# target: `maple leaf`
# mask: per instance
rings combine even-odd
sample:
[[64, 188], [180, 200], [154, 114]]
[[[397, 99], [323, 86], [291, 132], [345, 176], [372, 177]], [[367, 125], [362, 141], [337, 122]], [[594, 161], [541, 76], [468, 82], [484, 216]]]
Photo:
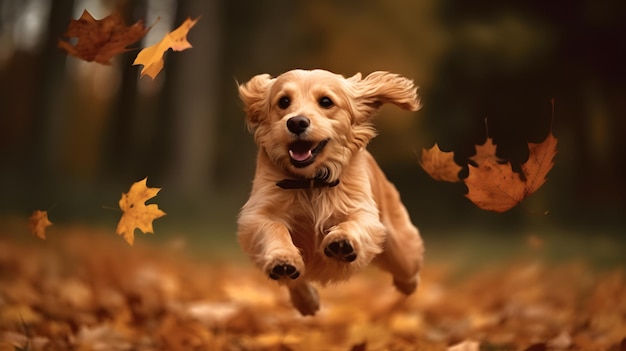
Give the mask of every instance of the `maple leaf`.
[[134, 242], [134, 232], [136, 228], [145, 233], [153, 233], [153, 228], [152, 221], [165, 215], [163, 211], [159, 209], [157, 204], [145, 204], [146, 201], [156, 196], [161, 189], [159, 188], [148, 188], [146, 185], [147, 181], [147, 177], [142, 180], [134, 183], [131, 187], [128, 193], [123, 193], [119, 203], [120, 209], [124, 212], [118, 224], [116, 232], [119, 235], [123, 235], [125, 240], [132, 246]]
[[533, 193], [545, 183], [547, 174], [554, 164], [553, 159], [556, 154], [557, 139], [550, 132], [544, 141], [537, 144], [529, 142], [529, 159], [521, 167], [523, 178], [517, 173], [513, 171], [510, 162], [501, 163], [495, 155], [495, 146], [483, 149], [477, 168], [469, 164], [469, 175], [464, 181], [469, 190], [466, 196], [480, 208], [497, 212], [504, 212], [521, 202], [524, 198]]
[[130, 26], [126, 26], [121, 14], [117, 11], [106, 17], [98, 21], [85, 9], [81, 16], [78, 20], [71, 20], [67, 30], [63, 36], [67, 38], [78, 38], [76, 44], [72, 45], [69, 41], [59, 40], [58, 47], [64, 50], [70, 55], [77, 57], [89, 62], [94, 61], [106, 65], [110, 65], [110, 59], [117, 54], [129, 51], [126, 47], [131, 44], [136, 42], [145, 36], [150, 29], [145, 27], [142, 20], [140, 20]]
[[44, 240], [46, 239], [46, 228], [53, 224], [49, 221], [47, 211], [35, 210], [29, 218], [29, 228], [32, 234], [35, 235]]
[[161, 41], [140, 51], [132, 65], [142, 65], [144, 66], [141, 71], [141, 76], [147, 75], [154, 79], [160, 72], [163, 68], [164, 63], [163, 56], [168, 49], [172, 49], [174, 51], [182, 51], [192, 47], [192, 46], [186, 38], [189, 31], [196, 23], [199, 19], [192, 20], [188, 17], [178, 28], [164, 36]]
[[422, 149], [422, 154], [420, 162], [420, 166], [434, 179], [439, 181], [456, 182], [460, 181], [458, 174], [462, 169], [462, 168], [454, 162], [454, 152], [442, 152], [437, 143], [433, 147], [429, 149]]
[[469, 165], [469, 175], [464, 181], [469, 190], [466, 196], [468, 198], [481, 209], [489, 210], [497, 212], [503, 212], [517, 205], [527, 194], [525, 194], [525, 182], [521, 180], [519, 174], [513, 171], [510, 162], [503, 164], [498, 163], [492, 160], [486, 160], [477, 167]]
[[484, 143], [480, 145], [475, 145], [476, 154], [468, 159], [472, 161], [476, 164], [480, 164], [488, 160], [499, 162], [500, 160], [496, 155], [496, 147], [494, 143], [492, 138], [488, 137]]
[[553, 159], [557, 152], [556, 148], [557, 144], [557, 140], [551, 132], [550, 132], [545, 140], [541, 143], [529, 143], [529, 159], [521, 167], [526, 179], [528, 191], [531, 193], [535, 191], [545, 183], [547, 174], [554, 165]]

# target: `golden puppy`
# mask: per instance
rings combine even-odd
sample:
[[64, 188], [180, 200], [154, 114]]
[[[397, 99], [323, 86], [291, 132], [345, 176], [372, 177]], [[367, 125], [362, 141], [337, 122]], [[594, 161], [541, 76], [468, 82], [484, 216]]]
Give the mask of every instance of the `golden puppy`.
[[416, 87], [411, 80], [386, 72], [374, 72], [363, 79], [359, 73], [349, 78], [323, 70], [293, 70], [274, 78], [266, 74], [258, 75], [238, 87], [246, 115], [246, 122], [258, 146], [257, 165], [251, 193], [238, 218], [238, 239], [242, 248], [265, 274], [288, 288], [293, 305], [304, 315], [313, 315], [319, 308], [318, 293], [309, 281], [324, 283], [345, 280], [373, 260], [392, 275], [395, 286], [403, 293], [410, 294], [417, 288], [423, 257], [423, 245], [417, 228], [413, 225], [396, 189], [387, 179], [366, 147], [376, 133], [371, 123], [372, 116], [383, 104], [390, 103], [415, 112], [419, 107]]

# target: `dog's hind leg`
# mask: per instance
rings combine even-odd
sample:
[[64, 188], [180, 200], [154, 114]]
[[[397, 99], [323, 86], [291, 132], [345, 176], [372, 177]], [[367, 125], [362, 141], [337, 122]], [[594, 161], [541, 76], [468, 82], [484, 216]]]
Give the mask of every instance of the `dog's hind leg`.
[[289, 284], [288, 287], [291, 301], [294, 306], [303, 315], [314, 315], [319, 309], [319, 296], [317, 290], [309, 283], [302, 280], [301, 282]]
[[416, 231], [414, 235], [406, 235], [400, 240], [394, 235], [388, 235], [385, 244], [385, 251], [376, 258], [376, 263], [383, 269], [389, 272], [393, 277], [393, 283], [399, 291], [407, 295], [412, 294], [419, 284], [419, 271], [422, 265], [423, 255], [422, 241]]
[[383, 269], [391, 273], [394, 284], [398, 290], [408, 295], [414, 292], [419, 283], [419, 272], [423, 263], [424, 250], [423, 243], [418, 230], [411, 221], [408, 211], [402, 202], [398, 191], [393, 184], [388, 181], [373, 159], [370, 159], [370, 169], [372, 180], [372, 188], [379, 210], [380, 220], [385, 228], [385, 239], [383, 251], [373, 261]]
[[393, 277], [393, 282], [397, 289], [403, 293], [408, 295], [414, 292], [419, 284], [419, 274], [423, 261], [423, 243], [416, 228], [412, 226], [405, 228], [401, 231], [389, 229], [385, 244], [384, 251], [377, 257], [375, 262], [383, 269], [391, 273]]

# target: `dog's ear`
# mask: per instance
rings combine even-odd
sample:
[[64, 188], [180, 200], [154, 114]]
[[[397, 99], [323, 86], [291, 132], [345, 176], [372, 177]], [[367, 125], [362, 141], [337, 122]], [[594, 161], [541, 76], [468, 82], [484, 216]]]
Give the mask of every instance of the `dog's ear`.
[[378, 71], [370, 74], [364, 78], [360, 80], [360, 73], [347, 79], [354, 85], [355, 98], [357, 103], [357, 112], [362, 118], [367, 119], [381, 107], [384, 103], [391, 103], [405, 110], [416, 111], [421, 107], [417, 93], [417, 89], [412, 80], [393, 73]]
[[245, 83], [238, 86], [239, 94], [244, 106], [244, 110], [246, 114], [246, 123], [250, 131], [254, 131], [266, 116], [268, 112], [269, 96], [269, 89], [274, 80], [269, 74], [260, 74], [255, 76]]

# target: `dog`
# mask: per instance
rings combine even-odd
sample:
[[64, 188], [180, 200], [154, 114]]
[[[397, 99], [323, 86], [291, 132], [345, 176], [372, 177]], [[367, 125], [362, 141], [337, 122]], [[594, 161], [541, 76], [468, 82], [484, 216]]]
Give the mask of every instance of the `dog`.
[[413, 224], [396, 188], [386, 177], [366, 147], [376, 133], [371, 120], [382, 105], [389, 103], [406, 110], [417, 111], [420, 107], [416, 88], [411, 80], [396, 74], [380, 71], [372, 73], [363, 78], [360, 73], [348, 78], [325, 70], [303, 70], [297, 69], [272, 77], [268, 74], [259, 74], [237, 87], [245, 112], [247, 126], [258, 147], [255, 173], [249, 198], [239, 212], [237, 237], [241, 248], [268, 277], [287, 287], [293, 306], [303, 315], [314, 315], [320, 308], [318, 293], [312, 283], [326, 284], [345, 280], [372, 262], [391, 274], [396, 289], [409, 296], [417, 289], [424, 252], [423, 243], [418, 230]]

